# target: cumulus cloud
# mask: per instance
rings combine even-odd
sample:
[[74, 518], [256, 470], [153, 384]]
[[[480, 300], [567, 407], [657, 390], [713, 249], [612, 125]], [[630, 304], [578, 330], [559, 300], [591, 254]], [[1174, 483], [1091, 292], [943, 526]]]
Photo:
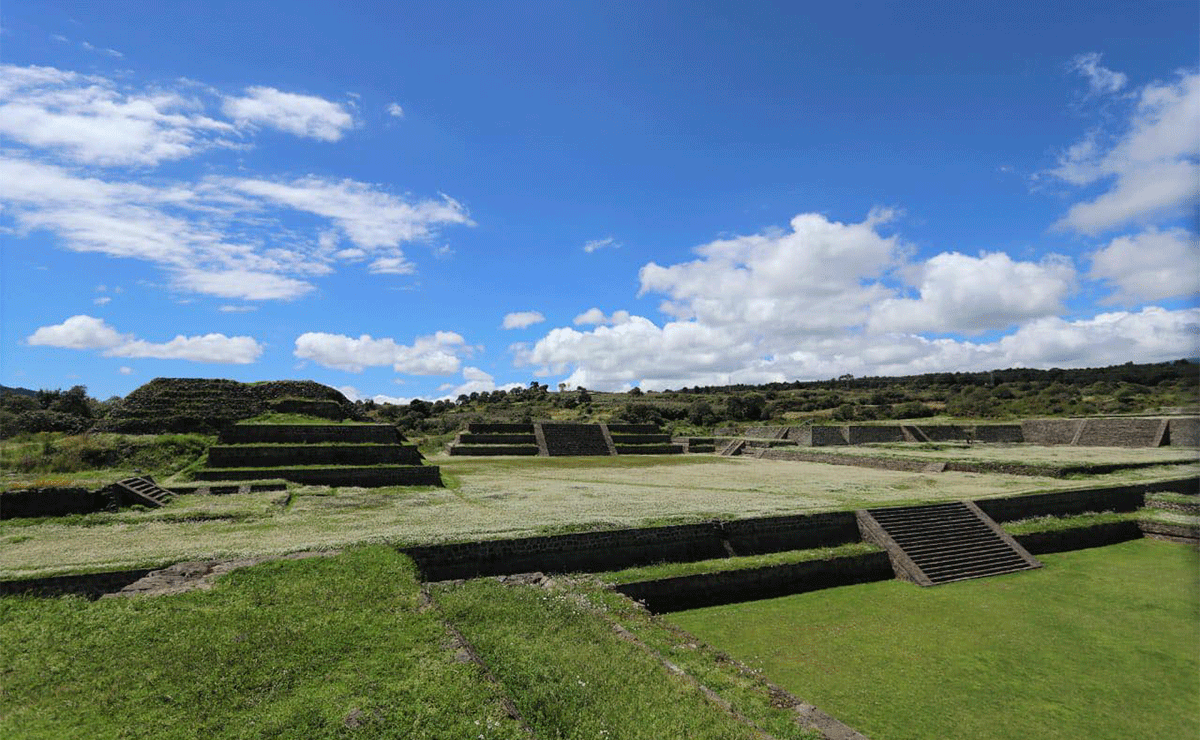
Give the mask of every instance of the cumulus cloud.
[[154, 343], [138, 339], [131, 334], [122, 334], [101, 319], [85, 315], [75, 315], [56, 325], [41, 327], [26, 339], [29, 345], [84, 350], [101, 350], [104, 356], [138, 358], [175, 359], [211, 363], [248, 364], [256, 361], [262, 353], [262, 346], [251, 337], [243, 336], [230, 337], [217, 333], [189, 337], [180, 335], [165, 343]]
[[604, 248], [618, 248], [623, 245], [612, 236], [601, 239], [588, 241], [583, 247], [584, 252], [589, 254]]
[[509, 313], [504, 316], [502, 323], [502, 328], [507, 330], [514, 329], [522, 329], [545, 321], [545, 316], [537, 311], [523, 311]]
[[239, 97], [225, 97], [222, 110], [240, 126], [251, 125], [261, 125], [300, 136], [331, 142], [339, 140], [345, 131], [353, 126], [353, 118], [342, 105], [317, 96], [289, 93], [267, 86], [252, 86], [245, 89], [246, 95]]
[[1181, 228], [1161, 230], [1151, 227], [1138, 234], [1122, 236], [1114, 239], [1106, 246], [1090, 254], [1092, 265], [1088, 277], [1109, 282], [1116, 290], [1111, 301], [1133, 303], [1194, 295], [1200, 291], [1200, 242], [1195, 235]]
[[492, 375], [476, 367], [467, 366], [462, 369], [463, 382], [457, 385], [449, 384], [442, 386], [439, 390], [447, 392], [441, 399], [454, 400], [461, 395], [469, 395], [476, 392], [491, 392], [497, 390], [511, 390], [522, 386], [518, 383], [513, 383], [497, 386]]
[[1200, 73], [1184, 72], [1175, 81], [1148, 83], [1137, 92], [1122, 130], [1109, 136], [1097, 130], [1070, 147], [1060, 156], [1057, 166], [1046, 173], [1074, 186], [1104, 185], [1105, 190], [1093, 199], [1073, 204], [1055, 227], [1093, 236], [1126, 223], [1177, 217], [1195, 208], [1200, 198], [1200, 138], [1194, 133], [1200, 129]]
[[983, 253], [977, 258], [953, 252], [937, 255], [915, 269], [919, 276], [919, 298], [888, 298], [874, 305], [868, 324], [872, 330], [883, 332], [906, 332], [949, 331], [973, 334], [995, 329], [1003, 329], [1017, 323], [1058, 312], [1075, 285], [1075, 270], [1068, 258], [1052, 255], [1038, 263], [1013, 261], [1005, 252]]
[[864, 321], [871, 305], [891, 295], [877, 280], [900, 262], [902, 245], [896, 236], [883, 236], [876, 230], [895, 215], [889, 210], [875, 210], [860, 224], [844, 224], [814, 213], [799, 214], [790, 221], [791, 230], [774, 229], [758, 234], [715, 241], [694, 249], [700, 259], [664, 267], [652, 262], [640, 269], [640, 295], [652, 292], [668, 295], [659, 309], [676, 319], [692, 319], [711, 327], [749, 327], [784, 339], [816, 332], [838, 332]]
[[405, 114], [403, 109], [397, 102], [392, 102], [387, 106], [386, 110], [389, 115], [395, 118], [403, 118]]
[[355, 338], [343, 335], [315, 332], [304, 333], [295, 340], [294, 356], [313, 361], [323, 366], [357, 373], [367, 367], [391, 365], [395, 372], [422, 375], [445, 375], [457, 372], [461, 364], [460, 357], [470, 352], [462, 336], [453, 332], [440, 331], [430, 335], [417, 337], [411, 345], [401, 345], [391, 338], [376, 339], [365, 334]]
[[630, 319], [630, 315], [628, 311], [620, 310], [616, 311], [610, 316], [606, 316], [601, 309], [594, 307], [578, 315], [573, 320], [573, 324], [577, 326], [590, 325], [617, 324], [624, 323]]

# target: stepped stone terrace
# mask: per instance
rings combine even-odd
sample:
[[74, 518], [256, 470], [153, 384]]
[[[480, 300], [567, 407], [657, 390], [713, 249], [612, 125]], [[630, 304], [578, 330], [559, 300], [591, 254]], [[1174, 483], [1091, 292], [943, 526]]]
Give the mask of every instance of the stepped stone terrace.
[[447, 448], [451, 456], [499, 456], [503, 455], [526, 456], [592, 456], [670, 454], [685, 453], [685, 444], [675, 442], [655, 424], [592, 424], [549, 422], [536, 422], [525, 424], [471, 423], [466, 432], [460, 432]]
[[206, 467], [196, 472], [196, 480], [210, 481], [282, 479], [299, 483], [318, 485], [375, 487], [405, 485], [441, 485], [439, 467], [422, 465], [423, 457], [415, 446], [403, 443], [404, 439], [393, 426], [380, 424], [334, 424], [324, 425], [294, 424], [240, 424], [221, 432], [219, 443], [209, 449]]

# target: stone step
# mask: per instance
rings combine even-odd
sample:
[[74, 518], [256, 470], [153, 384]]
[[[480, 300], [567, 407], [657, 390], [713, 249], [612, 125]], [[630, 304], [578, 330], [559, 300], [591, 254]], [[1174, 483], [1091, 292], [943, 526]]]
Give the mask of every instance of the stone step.
[[1041, 567], [1040, 563], [972, 503], [954, 503], [866, 510], [858, 512], [860, 530], [866, 539], [887, 548], [898, 576], [927, 586]]

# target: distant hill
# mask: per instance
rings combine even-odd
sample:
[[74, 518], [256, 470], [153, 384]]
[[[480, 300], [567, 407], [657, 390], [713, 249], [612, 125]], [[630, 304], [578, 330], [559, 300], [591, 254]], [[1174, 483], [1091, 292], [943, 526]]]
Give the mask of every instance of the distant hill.
[[21, 387], [11, 387], [0, 385], [0, 395], [10, 394], [19, 396], [36, 397], [37, 395], [37, 391]]

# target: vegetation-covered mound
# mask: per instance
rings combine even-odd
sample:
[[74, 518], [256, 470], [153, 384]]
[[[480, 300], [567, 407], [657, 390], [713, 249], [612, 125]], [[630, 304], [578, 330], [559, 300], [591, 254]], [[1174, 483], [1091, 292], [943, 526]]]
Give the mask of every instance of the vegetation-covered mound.
[[241, 420], [278, 410], [296, 411], [301, 409], [332, 419], [358, 418], [356, 407], [337, 390], [311, 381], [272, 381], [248, 384], [222, 379], [197, 379], [157, 378], [133, 391], [111, 410], [107, 417], [95, 426], [95, 430], [131, 434], [153, 434], [187, 432], [213, 434]]

